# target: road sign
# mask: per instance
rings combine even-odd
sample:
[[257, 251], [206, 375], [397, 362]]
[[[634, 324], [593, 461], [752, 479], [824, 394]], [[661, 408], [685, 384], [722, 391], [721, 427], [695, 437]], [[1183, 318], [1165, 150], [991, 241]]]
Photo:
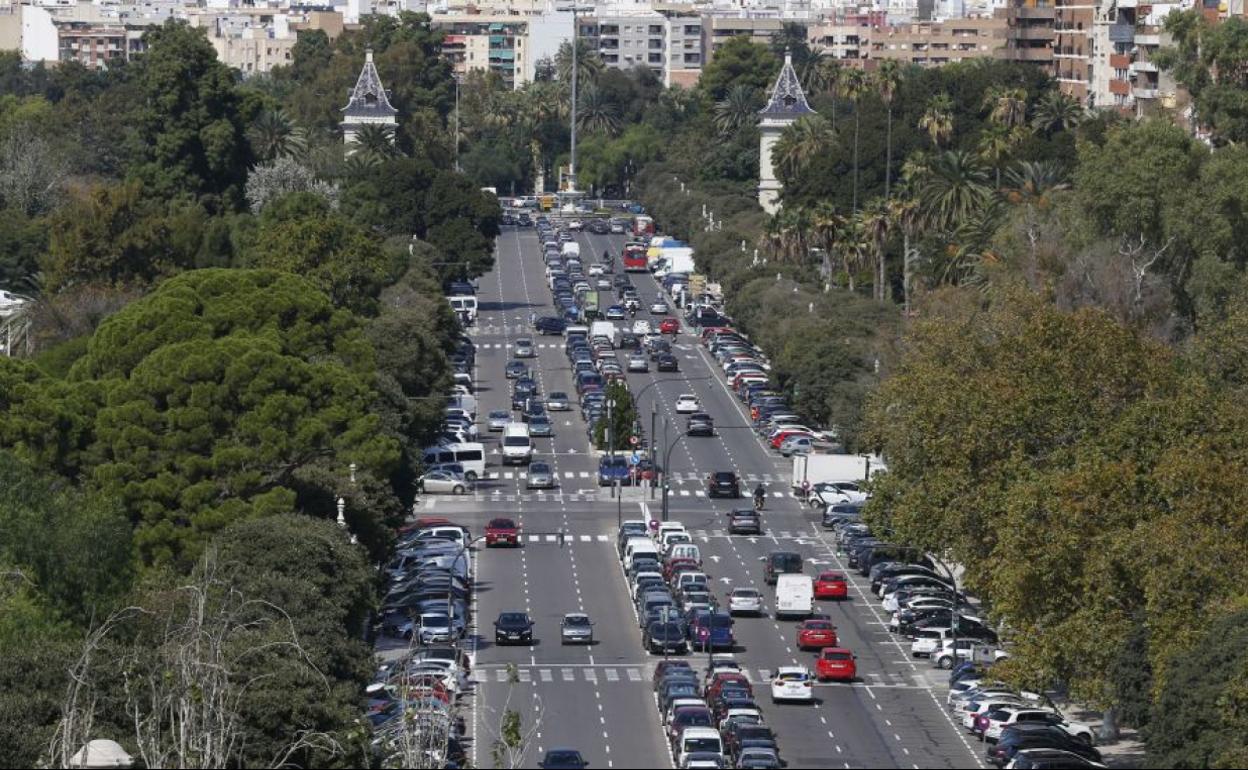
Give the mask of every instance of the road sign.
[[630, 436], [629, 441], [630, 445], [635, 446], [639, 445], [639, 438], [636, 436]]
[[641, 460], [640, 454], [634, 451], [630, 458], [631, 464], [635, 466], [639, 464]]

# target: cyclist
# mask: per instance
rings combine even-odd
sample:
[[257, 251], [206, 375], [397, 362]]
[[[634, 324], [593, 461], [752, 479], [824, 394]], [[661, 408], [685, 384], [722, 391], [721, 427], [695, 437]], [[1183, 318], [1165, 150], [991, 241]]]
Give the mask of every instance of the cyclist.
[[754, 491], [754, 504], [756, 510], [761, 510], [764, 504], [766, 493], [764, 485], [760, 482]]

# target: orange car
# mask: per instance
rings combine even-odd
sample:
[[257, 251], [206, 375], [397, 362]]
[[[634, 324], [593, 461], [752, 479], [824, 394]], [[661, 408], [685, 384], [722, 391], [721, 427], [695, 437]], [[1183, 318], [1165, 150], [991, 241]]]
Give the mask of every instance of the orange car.
[[816, 678], [821, 681], [832, 680], [848, 682], [853, 681], [856, 677], [856, 658], [849, 649], [833, 646], [822, 649], [816, 661]]
[[820, 649], [828, 647], [835, 647], [838, 643], [838, 638], [835, 626], [828, 620], [805, 620], [798, 626], [797, 645], [799, 649]]
[[848, 595], [848, 585], [844, 574], [839, 572], [823, 572], [818, 575], [814, 582], [813, 590], [815, 599], [846, 599]]

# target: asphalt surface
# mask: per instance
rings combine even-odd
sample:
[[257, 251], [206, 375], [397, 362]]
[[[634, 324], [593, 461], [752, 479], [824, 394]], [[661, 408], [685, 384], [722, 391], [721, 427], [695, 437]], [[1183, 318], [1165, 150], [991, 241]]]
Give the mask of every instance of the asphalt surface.
[[[596, 483], [596, 464], [579, 410], [553, 413], [555, 437], [536, 439], [536, 458], [552, 462], [560, 488], [544, 492], [525, 490], [524, 467], [501, 465], [497, 437], [480, 425], [491, 476], [466, 497], [425, 496], [420, 514], [445, 516], [480, 535], [487, 520], [500, 515], [514, 517], [524, 533], [521, 548], [477, 550], [472, 716], [474, 766], [495, 766], [492, 750], [505, 710], [519, 711], [525, 740], [523, 767], [535, 767], [547, 748], [579, 748], [593, 767], [672, 767], [652, 694], [651, 675], [657, 657], [646, 654], [614, 546], [618, 519], [660, 518], [660, 496], [645, 489], [626, 489], [620, 499]], [[671, 445], [669, 516], [684, 523], [699, 545], [721, 606], [732, 587], [753, 585], [770, 598], [759, 559], [775, 549], [802, 552], [810, 573], [844, 566], [812, 514], [789, 495], [789, 461], [766, 449], [749, 428], [748, 415], [694, 336], [684, 331], [674, 341], [681, 372], [627, 375], [647, 431], [653, 410], [660, 458]], [[842, 645], [856, 653], [860, 679], [853, 684], [817, 684], [815, 705], [772, 705], [768, 696], [768, 672], [782, 665], [814, 665], [814, 654], [795, 649], [795, 621], [776, 622], [769, 616], [736, 619], [736, 657], [749, 676], [788, 767], [982, 767], [981, 751], [956, 729], [943, 709], [944, 674], [917, 660], [886, 631], [877, 603], [864, 599], [865, 582], [854, 573], [850, 601], [820, 603], [836, 624]], [[544, 394], [560, 390], [576, 395], [561, 337], [535, 335], [528, 317], [553, 313], [540, 248], [534, 229], [508, 229], [498, 238], [496, 268], [479, 281], [479, 318], [470, 333], [478, 345], [476, 380], [479, 416], [510, 406], [510, 382], [503, 376], [512, 343], [523, 336], [536, 342], [538, 358], [528, 361]], [[702, 490], [706, 473], [732, 469], [742, 478], [745, 495], [761, 480], [768, 490], [763, 537], [726, 536], [726, 511], [751, 501], [708, 500]], [[527, 611], [537, 624], [533, 645], [496, 647], [491, 624], [500, 611]], [[686, 416], [675, 414], [674, 401], [682, 393], [694, 393], [716, 422], [715, 438], [678, 438]], [[559, 621], [564, 613], [580, 611], [594, 618], [596, 643], [591, 646], [560, 646]], [[608, 248], [618, 256], [624, 236], [578, 235], [586, 269]], [[659, 320], [645, 311], [661, 290], [650, 275], [635, 273], [631, 277], [643, 300], [637, 319]], [[695, 669], [704, 666], [705, 653], [691, 654]]]

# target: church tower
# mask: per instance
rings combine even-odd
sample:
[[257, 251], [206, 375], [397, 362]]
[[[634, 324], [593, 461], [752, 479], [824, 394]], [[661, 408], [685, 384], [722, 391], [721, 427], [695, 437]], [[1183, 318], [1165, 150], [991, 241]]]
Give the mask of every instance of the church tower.
[[351, 91], [348, 105], [343, 110], [344, 115], [341, 123], [345, 145], [355, 144], [358, 133], [367, 125], [379, 125], [389, 127], [391, 134], [391, 142], [397, 127], [397, 110], [390, 104], [388, 94], [382, 86], [379, 76], [373, 61], [373, 53], [370, 48], [366, 53], [365, 63], [354, 87]]
[[791, 64], [791, 54], [786, 50], [784, 64], [770, 95], [769, 102], [760, 113], [760, 176], [758, 189], [759, 203], [766, 213], [773, 216], [779, 209], [779, 195], [783, 185], [777, 180], [772, 160], [772, 151], [784, 129], [803, 116], [815, 113], [808, 104], [798, 78]]

